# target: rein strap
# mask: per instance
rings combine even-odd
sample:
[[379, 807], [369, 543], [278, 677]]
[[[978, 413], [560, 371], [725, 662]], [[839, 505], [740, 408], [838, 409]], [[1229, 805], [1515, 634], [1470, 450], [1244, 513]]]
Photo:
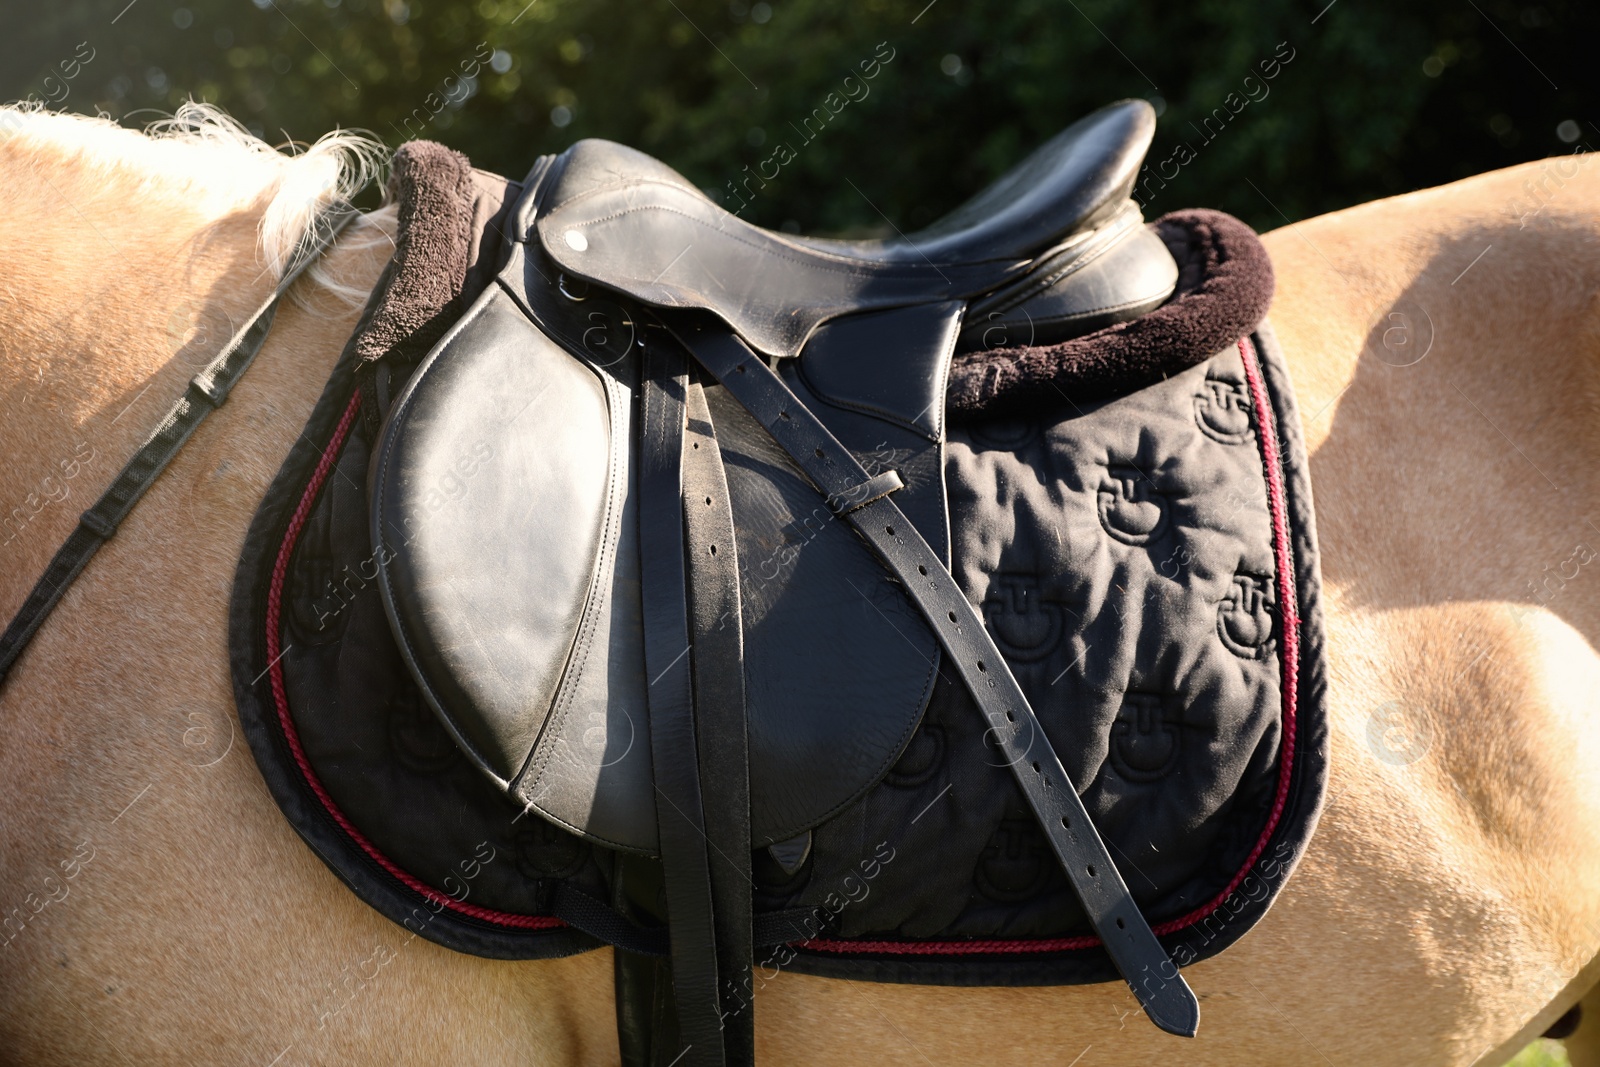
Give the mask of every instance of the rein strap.
[[290, 285], [331, 247], [341, 230], [360, 213], [346, 208], [328, 218], [328, 228], [287, 271], [271, 296], [250, 318], [221, 352], [190, 381], [184, 393], [93, 506], [81, 514], [77, 528], [63, 543], [0, 638], [0, 686], [10, 670], [70, 586], [206, 418], [223, 403], [260, 351], [274, 320], [278, 304]]

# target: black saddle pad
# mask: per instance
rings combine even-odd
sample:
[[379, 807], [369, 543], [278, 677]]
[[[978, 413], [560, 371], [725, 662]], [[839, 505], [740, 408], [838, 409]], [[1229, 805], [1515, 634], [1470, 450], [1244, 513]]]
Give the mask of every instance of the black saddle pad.
[[[1051, 346], [1005, 348], [957, 358], [950, 377], [947, 481], [952, 569], [1021, 682], [1141, 906], [1179, 965], [1220, 952], [1262, 916], [1309, 840], [1326, 780], [1325, 674], [1311, 499], [1293, 399], [1281, 355], [1260, 318], [1270, 294], [1270, 266], [1249, 229], [1215, 212], [1180, 212], [1153, 225], [1181, 267], [1178, 294], [1151, 314]], [[377, 585], [386, 549], [369, 534], [370, 477], [381, 418], [426, 355], [490, 282], [500, 258], [496, 235], [519, 189], [437, 146], [412, 143], [396, 161], [402, 223], [396, 256], [309, 423], [255, 518], [240, 565], [231, 614], [235, 688], [243, 726], [269, 786], [298, 832], [363, 899], [413, 931], [456, 949], [499, 958], [549, 958], [610, 942], [641, 952], [665, 952], [662, 930], [625, 920], [610, 896], [620, 855], [513, 801], [472, 763], [427, 705], [395, 642]], [[1114, 974], [960, 683], [936, 676], [926, 711], [874, 780], [801, 836], [755, 853], [757, 941], [795, 970], [880, 980], [980, 984], [1100, 981]], [[439, 506], [472, 489], [482, 457], [468, 451], [439, 471]]]

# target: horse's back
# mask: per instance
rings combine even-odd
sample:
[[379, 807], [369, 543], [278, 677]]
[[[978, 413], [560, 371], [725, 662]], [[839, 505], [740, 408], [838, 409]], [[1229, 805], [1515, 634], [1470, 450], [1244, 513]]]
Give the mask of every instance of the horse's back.
[[[1295, 377], [1315, 481], [1328, 615], [1333, 775], [1318, 836], [1275, 907], [1242, 943], [1188, 972], [1206, 1005], [1201, 1038], [1182, 1053], [1194, 1065], [1269, 1062], [1471, 1063], [1546, 1026], [1589, 981], [1576, 977], [1600, 948], [1600, 837], [1600, 719], [1593, 547], [1595, 293], [1600, 291], [1600, 180], [1578, 167], [1537, 211], [1524, 187], [1536, 165], [1340, 213], [1268, 235], [1279, 289], [1272, 317]], [[234, 726], [228, 680], [226, 595], [249, 516], [304, 421], [355, 314], [290, 312], [232, 402], [201, 432], [61, 607], [0, 699], [7, 728], [0, 755], [6, 966], [0, 969], [0, 1044], [16, 1062], [524, 1062], [607, 1062], [615, 1058], [609, 953], [541, 963], [506, 963], [453, 954], [384, 921], [335, 879], [285, 825]], [[1144, 1025], [1125, 986], [969, 989], [860, 984], [781, 974], [763, 988], [758, 1015], [759, 1062], [969, 1062], [1147, 1064], [1175, 1054], [1175, 1041]], [[356, 269], [372, 284], [381, 256]]]

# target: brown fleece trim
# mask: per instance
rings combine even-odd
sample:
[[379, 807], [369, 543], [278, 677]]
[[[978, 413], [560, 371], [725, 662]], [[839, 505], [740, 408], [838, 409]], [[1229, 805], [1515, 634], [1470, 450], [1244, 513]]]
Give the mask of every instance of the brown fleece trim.
[[434, 142], [412, 141], [401, 147], [395, 155], [391, 189], [399, 205], [396, 252], [379, 282], [377, 297], [354, 345], [363, 363], [387, 358], [412, 363], [432, 348], [464, 310], [460, 304], [474, 239], [474, 188], [472, 167], [465, 156]]
[[1264, 247], [1249, 226], [1224, 213], [1205, 208], [1172, 212], [1151, 224], [1180, 264], [1180, 278], [1174, 298], [1146, 315], [1053, 345], [998, 349], [955, 357], [946, 400], [951, 419], [1019, 413], [1069, 400], [1094, 400], [1129, 392], [1196, 364], [1250, 333], [1264, 318], [1274, 291], [1273, 267]]

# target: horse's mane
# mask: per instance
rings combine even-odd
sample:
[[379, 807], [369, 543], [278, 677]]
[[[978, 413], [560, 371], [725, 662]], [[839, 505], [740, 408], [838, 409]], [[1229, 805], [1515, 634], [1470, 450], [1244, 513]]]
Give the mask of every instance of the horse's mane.
[[[15, 139], [14, 146], [31, 155], [68, 156], [92, 178], [137, 175], [139, 192], [155, 197], [176, 195], [189, 209], [200, 200], [219, 214], [267, 202], [258, 230], [262, 261], [280, 278], [310, 238], [317, 220], [333, 206], [350, 200], [387, 171], [389, 150], [363, 130], [335, 130], [309, 145], [290, 143], [285, 152], [274, 148], [215, 105], [191, 101], [138, 131], [122, 127], [108, 116], [88, 116], [50, 111], [35, 103], [0, 106], [0, 144]], [[345, 293], [341, 285], [313, 269], [308, 276], [323, 287], [359, 302], [367, 293]], [[388, 240], [387, 235], [368, 230], [367, 239]]]

